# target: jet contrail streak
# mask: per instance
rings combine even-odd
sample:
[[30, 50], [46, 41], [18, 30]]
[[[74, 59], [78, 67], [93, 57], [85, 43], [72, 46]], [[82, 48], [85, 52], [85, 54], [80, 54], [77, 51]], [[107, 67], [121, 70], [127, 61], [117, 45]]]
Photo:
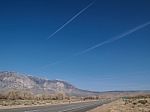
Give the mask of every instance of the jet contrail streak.
[[112, 38], [102, 42], [91, 47], [82, 51], [71, 56], [69, 57], [71, 58], [68, 57], [63, 60], [57, 61], [53, 63], [46, 65], [46, 67], [54, 65], [59, 63], [64, 62], [69, 59], [71, 59], [77, 56], [84, 54], [93, 50], [106, 44], [108, 44], [118, 40], [122, 38], [124, 38], [129, 35], [141, 29], [146, 27], [146, 26], [150, 25], [150, 21], [147, 22], [134, 28], [129, 30], [126, 32]]
[[85, 53], [90, 52], [90, 51], [95, 49], [106, 44], [111, 43], [118, 40], [122, 38], [124, 38], [129, 35], [149, 25], [150, 25], [150, 21], [147, 22], [132, 29], [127, 31], [127, 32], [121, 34], [108, 40], [104, 41], [89, 48], [82, 51], [82, 52], [75, 54], [76, 56], [81, 55]]
[[91, 6], [95, 3], [96, 0], [94, 1], [89, 4], [75, 15], [65, 23], [60, 27], [53, 33], [48, 37], [48, 39], [52, 38], [55, 34], [61, 30], [67, 25], [71, 22], [77, 17], [81, 14]]

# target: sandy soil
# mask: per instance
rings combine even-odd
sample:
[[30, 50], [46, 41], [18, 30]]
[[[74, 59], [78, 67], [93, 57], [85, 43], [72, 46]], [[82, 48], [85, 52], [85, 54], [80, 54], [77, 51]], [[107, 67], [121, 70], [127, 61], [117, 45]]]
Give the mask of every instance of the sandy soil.
[[111, 103], [107, 104], [105, 104], [97, 108], [87, 112], [150, 112], [150, 98], [132, 98], [131, 99], [127, 99], [127, 100], [124, 99], [120, 99]]

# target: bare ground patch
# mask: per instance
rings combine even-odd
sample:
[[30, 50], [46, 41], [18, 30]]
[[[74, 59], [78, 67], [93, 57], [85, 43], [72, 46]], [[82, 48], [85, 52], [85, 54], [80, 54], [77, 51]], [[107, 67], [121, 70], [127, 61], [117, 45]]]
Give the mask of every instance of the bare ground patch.
[[122, 98], [118, 100], [108, 104], [106, 104], [87, 112], [150, 112], [150, 96], [138, 96], [134, 97]]

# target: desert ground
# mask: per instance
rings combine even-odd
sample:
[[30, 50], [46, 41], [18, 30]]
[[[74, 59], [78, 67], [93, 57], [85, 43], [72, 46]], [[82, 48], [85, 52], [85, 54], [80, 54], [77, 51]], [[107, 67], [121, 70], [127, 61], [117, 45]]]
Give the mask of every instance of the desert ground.
[[108, 104], [105, 104], [92, 110], [88, 111], [89, 112], [150, 112], [150, 95], [143, 95], [145, 96], [141, 96], [127, 97], [121, 98], [115, 101]]

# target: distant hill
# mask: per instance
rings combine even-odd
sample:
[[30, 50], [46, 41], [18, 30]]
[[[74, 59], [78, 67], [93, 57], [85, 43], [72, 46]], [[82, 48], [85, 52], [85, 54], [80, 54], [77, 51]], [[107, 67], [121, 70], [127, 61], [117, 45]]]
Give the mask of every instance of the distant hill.
[[112, 91], [100, 92], [96, 92], [79, 89], [72, 85], [67, 82], [59, 80], [49, 80], [41, 78], [28, 75], [15, 72], [3, 71], [4, 72], [0, 72], [0, 93], [8, 92], [13, 90], [22, 91], [26, 91], [30, 92], [35, 95], [40, 94], [56, 94], [61, 93], [70, 96], [94, 96], [98, 95], [102, 97], [115, 97], [128, 95], [137, 94], [150, 93], [150, 91]]
[[86, 96], [95, 95], [99, 94], [99, 92], [95, 92], [83, 90], [79, 89], [72, 85], [64, 81], [56, 80], [49, 80], [32, 76], [27, 75], [18, 73], [16, 72], [2, 71], [4, 72], [0, 72], [0, 92], [5, 92], [13, 90], [25, 91], [29, 91], [33, 93], [34, 94], [51, 94], [62, 93], [71, 96]]

